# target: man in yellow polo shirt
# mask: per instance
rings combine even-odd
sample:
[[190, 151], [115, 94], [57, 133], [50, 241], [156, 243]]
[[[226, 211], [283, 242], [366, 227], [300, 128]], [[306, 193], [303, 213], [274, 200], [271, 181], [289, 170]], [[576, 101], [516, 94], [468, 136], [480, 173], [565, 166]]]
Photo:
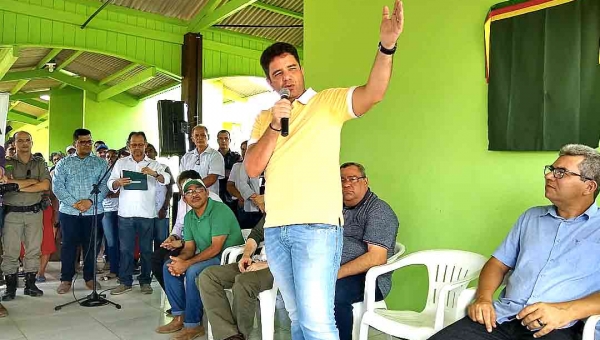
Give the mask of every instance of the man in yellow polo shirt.
[[[271, 86], [278, 92], [285, 87], [290, 93], [289, 99], [279, 100], [271, 109], [260, 114], [254, 125], [245, 161], [248, 177], [257, 177], [265, 170], [266, 186], [265, 198], [266, 208], [265, 239], [270, 268], [283, 296], [292, 324], [292, 339], [339, 339], [334, 317], [335, 282], [339, 268], [343, 237], [342, 196], [339, 169], [340, 134], [344, 122], [362, 115], [383, 98], [390, 80], [393, 55], [396, 49], [396, 42], [403, 29], [403, 11], [401, 2], [397, 0], [392, 13], [385, 6], [380, 29], [380, 43], [372, 70], [366, 85], [347, 89], [329, 89], [318, 93], [304, 86], [304, 75], [296, 49], [290, 44], [276, 43], [266, 49], [261, 56], [261, 65]], [[282, 118], [289, 118], [289, 133], [287, 137], [280, 136]]]

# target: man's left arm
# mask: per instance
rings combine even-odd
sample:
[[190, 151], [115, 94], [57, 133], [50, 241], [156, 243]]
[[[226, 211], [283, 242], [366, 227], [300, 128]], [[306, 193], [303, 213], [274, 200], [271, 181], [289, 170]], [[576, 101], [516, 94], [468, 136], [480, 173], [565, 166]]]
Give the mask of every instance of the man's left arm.
[[[352, 108], [356, 116], [361, 116], [383, 99], [389, 83], [392, 71], [393, 59], [393, 54], [386, 54], [380, 51], [377, 52], [376, 59], [366, 84], [355, 89], [352, 96]], [[387, 50], [395, 50], [397, 40], [403, 30], [404, 18], [402, 1], [396, 0], [393, 12], [390, 17], [389, 9], [386, 5], [383, 10], [383, 16], [380, 28], [380, 42], [382, 47]]]
[[199, 253], [187, 260], [188, 264], [188, 267], [196, 263], [200, 262], [205, 261], [214, 257], [221, 253], [224, 244], [228, 236], [229, 235], [221, 235], [217, 236], [213, 236], [211, 240], [211, 245]]
[[368, 244], [368, 248], [367, 253], [364, 254], [355, 259], [344, 264], [339, 269], [337, 278], [340, 279], [346, 277], [355, 275], [365, 273], [371, 268], [375, 266], [385, 264], [387, 260], [387, 254], [388, 250], [384, 247], [372, 244]]
[[205, 184], [207, 188], [210, 188], [213, 184], [217, 182], [217, 180], [225, 177], [225, 169], [224, 158], [219, 152], [215, 152], [212, 157], [209, 164], [209, 168], [206, 177], [202, 179]]
[[100, 182], [98, 187], [99, 191], [98, 199], [98, 203], [101, 204], [108, 194], [109, 193], [109, 189], [107, 185], [109, 174], [107, 176], [106, 172], [108, 169], [108, 165], [106, 162], [102, 161], [100, 167], [102, 169], [99, 175], [104, 177], [101, 182]]
[[[596, 292], [583, 298], [571, 301], [556, 303], [546, 303], [540, 302], [527, 306], [517, 314], [517, 319], [522, 320], [522, 324], [526, 326], [529, 330], [539, 329], [534, 335], [535, 339], [541, 337], [555, 330], [566, 326], [574, 321], [581, 320], [593, 315], [600, 314], [600, 292]], [[540, 330], [540, 322], [544, 324]]]

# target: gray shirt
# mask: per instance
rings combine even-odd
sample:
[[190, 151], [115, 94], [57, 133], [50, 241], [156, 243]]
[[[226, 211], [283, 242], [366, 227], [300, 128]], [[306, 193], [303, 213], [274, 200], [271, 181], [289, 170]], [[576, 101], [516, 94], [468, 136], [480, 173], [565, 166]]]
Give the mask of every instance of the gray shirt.
[[[343, 211], [345, 223], [344, 226], [344, 237], [341, 261], [342, 265], [357, 258], [363, 254], [367, 253], [369, 244], [375, 245], [388, 249], [387, 258], [393, 256], [399, 224], [398, 218], [389, 205], [369, 190], [361, 202], [354, 207], [344, 207]], [[387, 296], [391, 289], [391, 280], [392, 272], [377, 277], [377, 284], [383, 296]]]

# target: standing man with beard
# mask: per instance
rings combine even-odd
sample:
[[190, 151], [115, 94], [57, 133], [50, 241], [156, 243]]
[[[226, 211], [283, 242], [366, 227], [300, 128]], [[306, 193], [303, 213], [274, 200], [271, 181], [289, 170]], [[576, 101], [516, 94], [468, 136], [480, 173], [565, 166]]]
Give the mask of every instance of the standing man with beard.
[[[53, 192], [60, 202], [59, 211], [59, 217], [62, 231], [61, 266], [61, 282], [56, 291], [60, 294], [65, 294], [70, 290], [75, 272], [75, 266], [77, 247], [81, 246], [84, 258], [83, 277], [87, 288], [92, 290], [94, 274], [93, 269], [96, 256], [90, 243], [92, 238], [94, 217], [97, 217], [97, 240], [101, 240], [103, 236], [101, 224], [103, 216], [103, 201], [108, 192], [106, 184], [108, 176], [104, 177], [99, 185], [100, 192], [96, 204], [98, 216], [94, 216], [94, 210], [92, 196], [93, 185], [99, 182], [107, 170], [107, 163], [101, 158], [92, 154], [92, 139], [91, 132], [86, 129], [76, 129], [73, 134], [73, 139], [76, 150], [74, 156], [66, 158], [57, 164], [52, 181]], [[101, 288], [97, 282], [97, 289]]]
[[209, 134], [207, 128], [202, 125], [198, 125], [192, 129], [192, 138], [195, 145], [194, 150], [187, 152], [182, 158], [180, 164], [180, 171], [190, 170], [194, 170], [199, 173], [206, 187], [212, 192], [219, 195], [220, 191], [219, 179], [225, 178], [225, 169], [223, 156], [216, 150], [208, 146]]
[[[365, 86], [340, 89], [329, 89], [318, 93], [305, 87], [303, 70], [296, 49], [290, 44], [276, 43], [266, 49], [261, 56], [261, 65], [272, 88], [278, 92], [285, 88], [290, 92], [289, 99], [280, 99], [270, 110], [262, 112], [255, 121], [245, 161], [248, 177], [258, 177], [264, 170], [267, 185], [265, 194], [266, 212], [265, 236], [270, 268], [283, 296], [292, 324], [292, 340], [309, 339], [339, 339], [334, 317], [335, 282], [340, 264], [343, 238], [342, 191], [339, 182], [339, 164], [340, 134], [344, 122], [363, 115], [384, 97], [390, 80], [397, 40], [403, 29], [403, 9], [400, 1], [396, 0], [391, 17], [389, 7], [384, 7], [380, 31], [380, 42], [369, 78]], [[285, 138], [281, 136], [282, 118], [289, 118], [289, 135]]]
[[[141, 273], [138, 279], [142, 293], [151, 294], [153, 290], [150, 285], [151, 280], [152, 233], [154, 220], [157, 216], [157, 210], [155, 204], [156, 191], [158, 184], [163, 186], [169, 183], [171, 179], [164, 166], [146, 156], [145, 151], [147, 144], [145, 132], [130, 132], [127, 142], [131, 155], [118, 160], [113, 169], [107, 184], [109, 188], [114, 192], [120, 191], [118, 211], [118, 229], [120, 249], [120, 263], [119, 273], [120, 285], [111, 291], [111, 295], [118, 295], [131, 291], [133, 280], [133, 258], [136, 234], [138, 235], [141, 255]], [[128, 186], [133, 184], [131, 179], [122, 175], [125, 170], [146, 174], [147, 188], [142, 190], [129, 190]]]

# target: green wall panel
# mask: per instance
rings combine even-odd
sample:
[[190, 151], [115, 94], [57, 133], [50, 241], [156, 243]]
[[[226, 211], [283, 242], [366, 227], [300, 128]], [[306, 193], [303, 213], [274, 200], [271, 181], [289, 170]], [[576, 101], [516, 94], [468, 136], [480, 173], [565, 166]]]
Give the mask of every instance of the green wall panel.
[[[521, 213], [531, 206], [549, 204], [544, 197], [543, 165], [553, 163], [557, 153], [537, 152], [487, 152], [487, 88], [484, 71], [483, 20], [488, 10], [498, 0], [446, 2], [426, 0], [422, 1], [404, 1], [406, 20], [405, 31], [399, 42], [391, 84], [385, 99], [364, 117], [346, 124], [342, 134], [341, 162], [356, 161], [365, 164], [373, 191], [390, 204], [400, 219], [399, 241], [405, 244], [408, 252], [438, 248], [449, 248], [469, 250], [489, 256], [500, 243]], [[320, 90], [331, 87], [359, 85], [366, 83], [376, 52], [382, 7], [394, 5], [391, 0], [305, 1], [305, 68], [307, 85]], [[394, 286], [387, 300], [390, 307], [418, 310], [424, 306], [427, 282], [424, 270], [408, 269], [394, 273]]]
[[60, 150], [64, 152], [65, 148], [72, 143], [72, 135], [75, 129], [83, 127], [83, 120], [85, 109], [85, 92], [81, 90], [70, 87], [62, 89], [53, 89], [51, 92], [51, 98], [49, 110], [49, 149], [51, 152]]

